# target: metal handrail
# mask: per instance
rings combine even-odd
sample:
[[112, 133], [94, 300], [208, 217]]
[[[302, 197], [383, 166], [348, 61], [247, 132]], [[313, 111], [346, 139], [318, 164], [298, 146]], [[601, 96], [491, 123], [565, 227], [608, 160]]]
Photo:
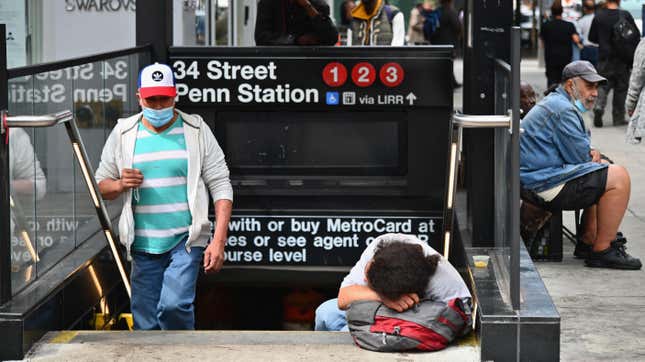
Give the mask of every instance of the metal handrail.
[[57, 113], [44, 115], [30, 115], [10, 116], [3, 112], [3, 117], [5, 121], [2, 126], [1, 133], [4, 133], [4, 128], [6, 127], [10, 128], [14, 127], [21, 128], [34, 128], [51, 127], [61, 123], [69, 121], [73, 119], [73, 114], [70, 110], [66, 110]]
[[504, 70], [509, 74], [511, 74], [512, 69], [510, 65], [506, 62], [498, 58], [495, 58], [495, 64], [499, 67]]
[[457, 112], [453, 114], [454, 124], [461, 128], [510, 128], [512, 124], [512, 115], [470, 115]]

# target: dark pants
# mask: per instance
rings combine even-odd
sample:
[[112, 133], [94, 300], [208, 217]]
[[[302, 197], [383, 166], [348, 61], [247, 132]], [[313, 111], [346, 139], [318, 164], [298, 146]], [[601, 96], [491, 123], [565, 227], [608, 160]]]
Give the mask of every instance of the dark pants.
[[608, 174], [608, 166], [573, 179], [566, 182], [564, 187], [553, 200], [546, 202], [538, 195], [533, 191], [525, 189], [521, 189], [520, 193], [522, 199], [543, 209], [553, 212], [564, 210], [576, 210], [585, 209], [598, 203], [600, 198], [605, 194]]
[[585, 47], [581, 50], [580, 55], [580, 59], [588, 61], [594, 65], [594, 67], [597, 67], [598, 59], [598, 47]]
[[561, 82], [562, 74], [562, 72], [566, 64], [557, 64], [553, 65], [551, 64], [547, 64], [546, 66], [547, 88], [554, 84], [559, 83]]
[[612, 119], [614, 125], [620, 125], [625, 123], [625, 103], [629, 82], [631, 67], [619, 60], [613, 59], [599, 61], [597, 69], [600, 75], [606, 78], [608, 81], [600, 85], [598, 92], [598, 98], [594, 107], [594, 111], [597, 117], [602, 117], [607, 101], [609, 91], [613, 89], [612, 110]]

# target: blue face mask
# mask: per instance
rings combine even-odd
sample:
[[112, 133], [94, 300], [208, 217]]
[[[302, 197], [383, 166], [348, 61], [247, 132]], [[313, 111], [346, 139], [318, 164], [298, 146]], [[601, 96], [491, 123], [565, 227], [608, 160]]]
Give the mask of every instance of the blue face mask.
[[575, 82], [575, 80], [572, 84], [573, 97], [575, 98], [574, 105], [578, 110], [579, 112], [584, 113], [589, 110], [585, 107], [585, 106], [583, 102], [578, 98], [580, 98], [580, 94], [577, 89]]
[[578, 99], [576, 99], [574, 103], [575, 107], [582, 113], [584, 113], [589, 110], [584, 106], [584, 105], [582, 101]]
[[172, 119], [174, 115], [174, 107], [169, 107], [157, 110], [151, 108], [143, 107], [143, 115], [149, 122], [153, 127], [158, 128], [162, 127], [168, 123]]

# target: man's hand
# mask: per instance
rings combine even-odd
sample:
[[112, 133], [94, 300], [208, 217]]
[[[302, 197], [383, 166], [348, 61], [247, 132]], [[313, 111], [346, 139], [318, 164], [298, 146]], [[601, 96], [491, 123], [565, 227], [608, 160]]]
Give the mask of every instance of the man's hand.
[[224, 262], [224, 254], [225, 240], [221, 240], [213, 239], [204, 252], [204, 261], [203, 265], [206, 273], [216, 272], [220, 270]]
[[131, 188], [135, 188], [141, 185], [143, 181], [143, 175], [140, 170], [136, 169], [123, 168], [122, 170], [121, 177], [119, 181], [120, 189], [121, 187], [121, 192]]
[[628, 108], [627, 112], [630, 117], [633, 115], [634, 111], [634, 109], [629, 110]]
[[419, 302], [419, 296], [415, 293], [403, 294], [399, 299], [395, 300], [390, 300], [383, 297], [381, 298], [383, 303], [388, 307], [397, 311], [398, 312], [402, 312], [412, 307]]
[[600, 163], [601, 161], [601, 154], [598, 150], [594, 149], [590, 149], [590, 154], [592, 158], [592, 162]]

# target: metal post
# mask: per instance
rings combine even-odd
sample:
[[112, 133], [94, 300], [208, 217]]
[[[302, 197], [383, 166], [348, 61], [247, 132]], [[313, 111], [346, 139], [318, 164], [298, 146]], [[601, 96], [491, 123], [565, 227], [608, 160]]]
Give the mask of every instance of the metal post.
[[[467, 26], [468, 40], [473, 46], [464, 49], [463, 113], [475, 115], [487, 115], [494, 114], [494, 92], [493, 59], [498, 58], [508, 62], [510, 53], [508, 47], [513, 17], [513, 1], [474, 1], [467, 1]], [[466, 183], [468, 218], [473, 239], [473, 246], [494, 246], [494, 194], [495, 190], [494, 179], [494, 129], [469, 129], [463, 132], [464, 175]]]
[[519, 27], [513, 27], [511, 31], [511, 105], [512, 112], [511, 141], [511, 159], [510, 180], [511, 184], [510, 207], [511, 254], [510, 259], [510, 289], [512, 306], [516, 310], [520, 310], [520, 223], [519, 212], [520, 208], [519, 151], [520, 153], [519, 144], [520, 130], [519, 126], [520, 90], [520, 46], [521, 36]]
[[[8, 130], [4, 129], [6, 112], [0, 112], [1, 118], [3, 132], [0, 132], [0, 304], [7, 302], [11, 297], [12, 292], [11, 285], [11, 252], [10, 209], [9, 193], [10, 189], [9, 168], [9, 157]], [[8, 107], [8, 88], [7, 65], [6, 42], [6, 25], [0, 23], [0, 110], [6, 110]]]
[[136, 44], [139, 45], [153, 44], [153, 54], [152, 61], [167, 63], [168, 57], [168, 48], [173, 42], [173, 11], [172, 0], [137, 0], [136, 5]]

